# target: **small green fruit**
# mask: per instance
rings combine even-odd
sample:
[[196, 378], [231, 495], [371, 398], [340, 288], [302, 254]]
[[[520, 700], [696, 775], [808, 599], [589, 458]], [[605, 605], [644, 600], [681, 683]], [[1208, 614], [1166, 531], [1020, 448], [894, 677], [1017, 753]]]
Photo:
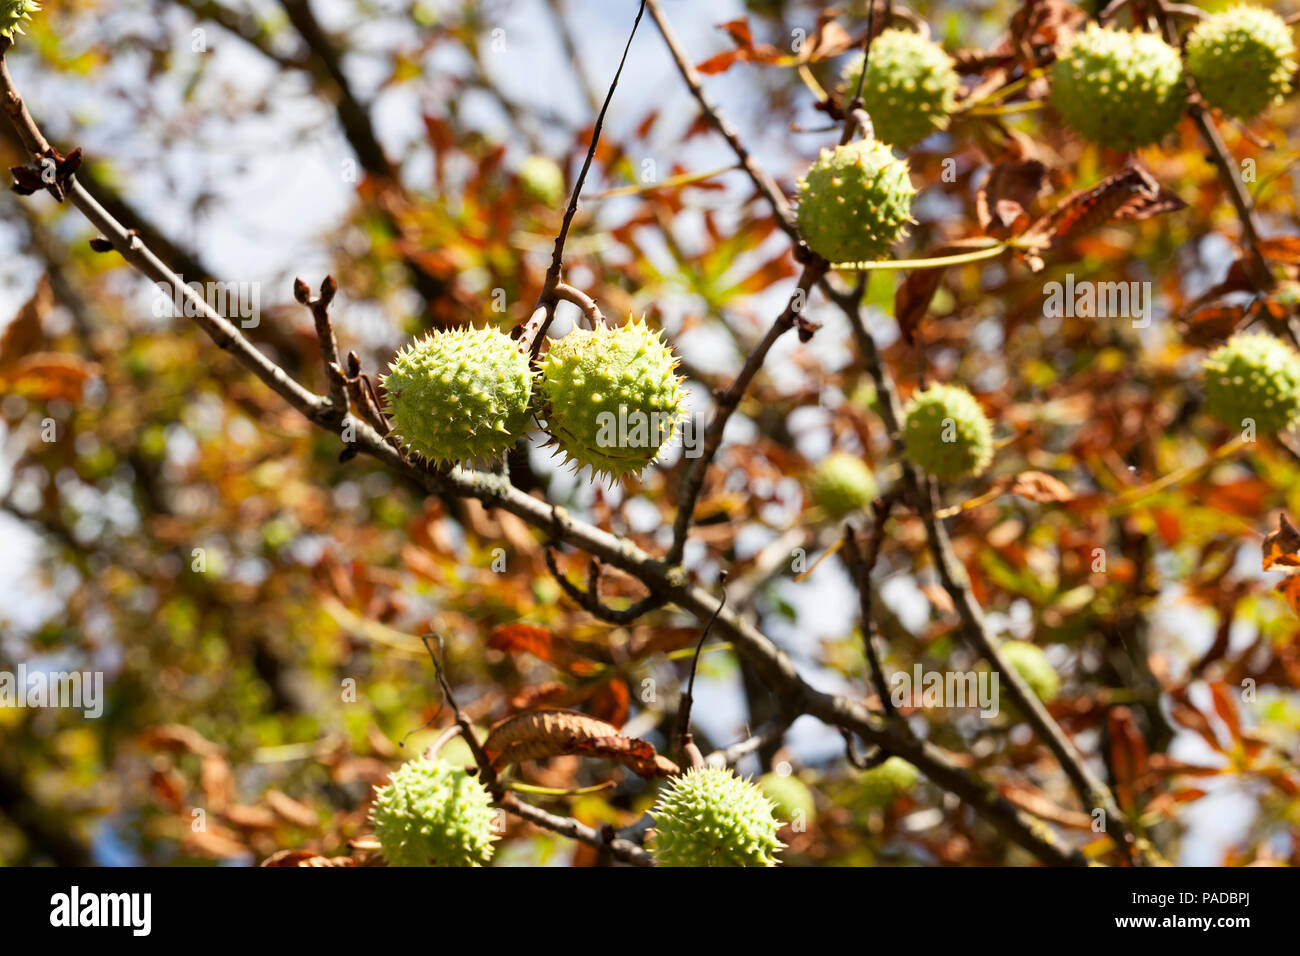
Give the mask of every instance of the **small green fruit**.
[[1233, 337], [1209, 355], [1204, 364], [1208, 410], [1216, 417], [1233, 428], [1243, 427], [1247, 420], [1252, 420], [1260, 433], [1275, 433], [1290, 427], [1300, 416], [1300, 357], [1293, 349], [1267, 333], [1243, 333]]
[[906, 408], [903, 438], [907, 457], [924, 470], [941, 479], [955, 479], [982, 474], [991, 462], [993, 450], [992, 426], [976, 399], [965, 388], [939, 384], [916, 394]]
[[387, 411], [392, 420], [393, 430], [408, 449], [437, 465], [500, 458], [528, 427], [532, 377], [527, 358], [510, 338], [496, 328], [459, 328], [434, 332], [398, 352], [383, 383], [387, 393]]
[[39, 11], [41, 7], [37, 0], [0, 0], [0, 35], [13, 40], [16, 34], [23, 35], [22, 22], [31, 20], [31, 14]]
[[1182, 64], [1178, 52], [1153, 33], [1113, 30], [1090, 23], [1085, 31], [1076, 34], [1069, 46], [1060, 54], [1051, 71], [1051, 102], [1063, 120], [1088, 140], [1103, 146], [1129, 151], [1157, 142], [1173, 130], [1184, 109], [1186, 91], [1182, 79]]
[[777, 866], [775, 852], [784, 846], [777, 838], [778, 825], [772, 805], [755, 785], [739, 778], [730, 769], [698, 768], [672, 779], [651, 811], [655, 824], [652, 847], [653, 856], [658, 865], [672, 867], [712, 867]]
[[1005, 641], [998, 648], [1006, 661], [1030, 687], [1037, 697], [1045, 703], [1049, 703], [1058, 695], [1061, 680], [1043, 650], [1035, 644], [1023, 641]]
[[440, 866], [461, 867], [480, 866], [489, 861], [493, 853], [493, 813], [490, 796], [480, 782], [461, 768], [422, 758], [408, 762], [391, 775], [388, 783], [377, 791], [371, 810], [371, 819], [386, 859], [393, 866]]
[[521, 164], [519, 170], [519, 178], [526, 192], [534, 199], [548, 206], [557, 207], [565, 197], [565, 185], [564, 174], [558, 164], [548, 157], [540, 155], [530, 155]]
[[810, 491], [813, 501], [833, 518], [841, 518], [862, 508], [876, 497], [877, 487], [872, 470], [858, 457], [847, 453], [838, 452], [830, 455], [817, 466], [811, 478]]
[[868, 805], [882, 808], [891, 805], [897, 797], [910, 790], [916, 784], [920, 772], [913, 764], [897, 756], [891, 756], [879, 765], [864, 772], [858, 778], [863, 798]]
[[812, 250], [833, 264], [876, 260], [884, 257], [892, 244], [904, 235], [910, 216], [911, 203], [915, 193], [906, 161], [896, 158], [887, 146], [875, 140], [861, 140], [823, 152], [799, 184], [798, 226], [802, 236]]
[[551, 344], [541, 368], [540, 387], [545, 398], [548, 430], [574, 467], [590, 466], [595, 472], [616, 478], [639, 472], [657, 458], [684, 412], [681, 380], [676, 373], [677, 360], [658, 334], [641, 320], [633, 319], [619, 328], [575, 329]]
[[[871, 45], [867, 77], [861, 82], [864, 107], [871, 118], [875, 136], [881, 141], [905, 150], [935, 132], [947, 128], [950, 114], [955, 110], [959, 80], [953, 59], [937, 44], [914, 32], [890, 28], [879, 34]], [[859, 54], [847, 63], [842, 73], [844, 101], [846, 106], [857, 90], [862, 71], [863, 55]]]
[[776, 773], [768, 773], [759, 778], [758, 785], [766, 799], [772, 804], [776, 815], [781, 820], [788, 821], [794, 824], [806, 826], [812, 823], [816, 816], [816, 808], [815, 799], [811, 790], [803, 781], [793, 774], [783, 776]]
[[1205, 100], [1230, 115], [1246, 121], [1253, 118], [1284, 97], [1291, 90], [1291, 80], [1297, 69], [1296, 50], [1290, 28], [1280, 16], [1270, 10], [1244, 5], [1211, 15], [1200, 21], [1190, 33], [1186, 44], [1187, 68]]

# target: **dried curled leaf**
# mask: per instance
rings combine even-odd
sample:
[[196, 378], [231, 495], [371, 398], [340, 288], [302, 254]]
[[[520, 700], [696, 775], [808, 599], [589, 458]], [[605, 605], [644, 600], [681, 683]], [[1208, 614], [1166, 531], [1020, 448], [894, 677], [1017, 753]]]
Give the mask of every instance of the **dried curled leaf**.
[[976, 197], [976, 212], [981, 229], [988, 235], [1005, 239], [1029, 226], [1029, 218], [1038, 197], [1046, 182], [1048, 170], [1044, 163], [1036, 158], [998, 163], [978, 191]]
[[1279, 516], [1278, 528], [1266, 536], [1263, 546], [1262, 570], [1267, 571], [1274, 570], [1290, 572], [1275, 588], [1282, 595], [1294, 612], [1300, 615], [1300, 575], [1296, 569], [1300, 569], [1300, 531], [1283, 511]]
[[679, 772], [676, 764], [656, 753], [652, 745], [636, 738], [623, 737], [613, 725], [586, 714], [565, 710], [536, 710], [508, 717], [494, 726], [484, 743], [484, 748], [494, 766], [498, 767], [530, 760], [538, 760], [560, 755], [579, 754], [604, 757], [617, 762], [643, 777], [670, 775]]
[[521, 622], [515, 622], [494, 627], [489, 637], [488, 647], [510, 653], [528, 653], [541, 660], [549, 662], [575, 676], [591, 676], [601, 669], [601, 664], [586, 657], [571, 643], [542, 627]]
[[1036, 271], [1043, 267], [1041, 254], [1059, 246], [1065, 239], [1079, 236], [1107, 222], [1143, 220], [1164, 212], [1182, 209], [1186, 204], [1174, 194], [1164, 189], [1146, 169], [1135, 163], [1104, 179], [1096, 185], [1067, 197], [1054, 211], [1040, 218], [1022, 234], [1018, 243], [1030, 267]]
[[1300, 531], [1291, 521], [1285, 512], [1279, 513], [1278, 528], [1266, 536], [1263, 546], [1263, 558], [1262, 567], [1263, 571], [1300, 568]]

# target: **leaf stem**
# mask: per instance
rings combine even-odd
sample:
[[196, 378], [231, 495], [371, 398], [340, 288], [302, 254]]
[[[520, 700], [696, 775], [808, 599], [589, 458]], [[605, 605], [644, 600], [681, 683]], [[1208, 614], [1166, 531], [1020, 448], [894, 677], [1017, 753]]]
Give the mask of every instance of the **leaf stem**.
[[994, 258], [1010, 248], [1006, 242], [996, 242], [989, 247], [951, 255], [916, 259], [883, 260], [854, 263], [835, 263], [832, 268], [836, 270], [851, 271], [882, 271], [916, 269], [942, 268]]

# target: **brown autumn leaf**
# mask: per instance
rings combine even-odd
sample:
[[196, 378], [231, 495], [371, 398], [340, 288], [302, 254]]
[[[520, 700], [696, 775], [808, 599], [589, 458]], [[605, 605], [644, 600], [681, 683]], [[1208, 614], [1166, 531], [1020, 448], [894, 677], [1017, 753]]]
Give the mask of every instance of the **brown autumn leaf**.
[[69, 353], [32, 353], [22, 357], [11, 367], [0, 373], [0, 390], [34, 399], [44, 400], [61, 399], [72, 402], [80, 401], [85, 381], [96, 372], [97, 366]]
[[1164, 776], [1176, 776], [1181, 775], [1199, 777], [1219, 776], [1229, 771], [1223, 767], [1191, 764], [1163, 753], [1153, 753], [1148, 760], [1149, 768], [1152, 773]]
[[1083, 9], [1068, 0], [1022, 0], [1022, 6], [1011, 16], [1009, 24], [1010, 30], [987, 50], [961, 50], [954, 54], [960, 73], [981, 73], [993, 66], [1011, 67], [1016, 59], [1029, 68], [1042, 66], [1054, 57], [1053, 49], [1058, 49], [1086, 22], [1087, 14]]
[[234, 796], [234, 776], [226, 759], [218, 754], [210, 753], [203, 756], [200, 773], [200, 786], [206, 799], [208, 808], [216, 812], [221, 812]]
[[[1010, 39], [1017, 49], [1028, 53], [1039, 47], [1060, 48], [1083, 26], [1088, 14], [1078, 5], [1067, 0], [1023, 0], [1021, 7], [1010, 18]], [[1036, 65], [1036, 59], [1031, 56], [1028, 61], [1031, 65]]]
[[1274, 589], [1281, 594], [1295, 613], [1300, 616], [1300, 573], [1295, 572], [1300, 566], [1300, 531], [1291, 521], [1285, 512], [1279, 512], [1278, 529], [1266, 535], [1263, 545], [1262, 567], [1263, 571], [1282, 570], [1290, 572]]
[[1206, 716], [1187, 699], [1185, 688], [1170, 692], [1170, 716], [1174, 722], [1196, 733], [1216, 752], [1223, 752], [1223, 746], [1217, 734]]
[[1070, 195], [1052, 212], [1040, 218], [1020, 236], [1020, 251], [1033, 271], [1039, 271], [1044, 265], [1041, 254], [1058, 247], [1066, 239], [1082, 235], [1107, 222], [1142, 220], [1164, 212], [1184, 208], [1183, 201], [1163, 188], [1147, 170], [1138, 164], [1133, 163], [1090, 188]]
[[1244, 322], [1247, 316], [1247, 309], [1241, 305], [1214, 304], [1199, 308], [1176, 321], [1176, 327], [1186, 343], [1198, 347], [1211, 347], [1226, 341]]
[[509, 701], [510, 710], [516, 712], [530, 710], [541, 706], [568, 707], [578, 702], [579, 690], [557, 681], [549, 681], [541, 684], [523, 687]]
[[[895, 316], [905, 341], [910, 345], [915, 345], [915, 335], [946, 272], [947, 268], [926, 268], [911, 270], [900, 284], [895, 294]], [[988, 240], [982, 237], [972, 237], [942, 244], [928, 249], [921, 258], [930, 258], [958, 254], [987, 246]]]
[[1118, 705], [1107, 712], [1107, 736], [1110, 744], [1112, 772], [1114, 776], [1116, 797], [1122, 810], [1131, 811], [1136, 807], [1137, 793], [1142, 787], [1140, 782], [1148, 773], [1146, 743], [1130, 708]]
[[512, 623], [495, 626], [489, 636], [488, 647], [512, 653], [526, 652], [539, 659], [551, 663], [576, 676], [589, 676], [599, 671], [601, 665], [577, 653], [569, 643], [558, 637], [546, 628], [521, 622]]
[[275, 828], [279, 822], [274, 813], [265, 807], [239, 804], [235, 804], [228, 807], [222, 814], [228, 823], [241, 830], [269, 830]]
[[670, 653], [693, 645], [699, 640], [700, 632], [698, 628], [682, 627], [657, 629], [641, 640], [633, 644], [628, 654], [632, 660], [640, 660], [658, 653]]
[[1300, 568], [1300, 531], [1291, 521], [1285, 512], [1280, 512], [1278, 518], [1278, 528], [1266, 536], [1263, 545], [1263, 553], [1262, 570], [1267, 571], [1276, 569]]
[[150, 775], [149, 782], [150, 788], [160, 805], [175, 813], [179, 813], [183, 808], [186, 789], [185, 779], [178, 770], [168, 762], [154, 767]]
[[19, 310], [17, 314], [6, 327], [0, 341], [0, 369], [12, 369], [25, 355], [42, 351], [46, 341], [43, 329], [43, 320], [53, 308], [54, 300], [48, 276], [43, 274], [32, 296]]
[[1275, 590], [1281, 594], [1295, 613], [1300, 616], [1300, 574], [1290, 574], [1276, 586]]
[[1064, 503], [1074, 500], [1075, 494], [1061, 481], [1052, 475], [1038, 471], [1027, 471], [1006, 479], [1006, 492], [1040, 503]]
[[999, 793], [1011, 803], [1043, 819], [1049, 820], [1069, 829], [1082, 830], [1090, 829], [1093, 821], [1091, 815], [1075, 810], [1071, 810], [1061, 807], [1039, 791], [1025, 787], [1009, 784], [1003, 784], [998, 787]]
[[835, 57], [847, 52], [854, 47], [860, 44], [861, 40], [850, 35], [836, 20], [837, 12], [833, 7], [822, 10], [818, 16], [816, 26], [805, 50], [810, 63]]
[[587, 708], [594, 716], [615, 726], [622, 727], [628, 719], [630, 704], [630, 693], [626, 682], [620, 678], [613, 678], [599, 684], [587, 703]]
[[1217, 681], [1209, 685], [1215, 711], [1234, 739], [1241, 736], [1240, 714], [1236, 702], [1233, 698], [1233, 693], [1226, 684]]
[[706, 75], [724, 72], [737, 62], [774, 63], [785, 57], [782, 52], [770, 44], [754, 42], [752, 31], [746, 18], [740, 18], [720, 24], [719, 28], [727, 32], [735, 45], [735, 49], [727, 51], [710, 58], [696, 66], [697, 71]]
[[494, 764], [514, 763], [524, 760], [542, 759], [562, 753], [570, 740], [577, 737], [600, 737], [617, 735], [618, 729], [607, 723], [577, 711], [554, 709], [532, 711], [508, 717], [494, 725], [484, 743], [484, 749]]
[[980, 227], [986, 234], [998, 238], [1008, 238], [1029, 226], [1029, 218], [1047, 178], [1047, 166], [1037, 158], [997, 163], [976, 194], [976, 212]]
[[151, 727], [142, 732], [139, 737], [139, 744], [146, 748], [174, 752], [188, 752], [203, 756], [220, 754], [220, 748], [188, 726], [177, 724], [167, 724]]
[[1300, 264], [1300, 236], [1276, 236], [1258, 240], [1257, 246], [1264, 259], [1291, 264]]
[[246, 857], [250, 852], [249, 848], [240, 840], [237, 832], [209, 820], [205, 830], [195, 831], [188, 828], [181, 846], [190, 854], [215, 859], [228, 859]]
[[575, 741], [572, 753], [604, 758], [620, 764], [643, 778], [648, 779], [658, 776], [673, 776], [680, 772], [675, 763], [658, 754], [650, 743], [642, 739], [620, 736], [584, 738]]
[[484, 749], [495, 767], [568, 754], [583, 754], [603, 756], [620, 763], [644, 777], [677, 773], [676, 764], [654, 753], [652, 745], [634, 738], [623, 738], [613, 725], [586, 714], [565, 710], [536, 710], [508, 717], [494, 725], [484, 743]]
[[550, 681], [520, 689], [509, 701], [510, 710], [515, 713], [539, 709], [572, 709], [585, 702], [591, 715], [620, 727], [626, 722], [630, 697], [626, 683], [620, 678], [611, 677], [607, 680], [586, 681], [575, 686], [556, 681]]
[[278, 817], [286, 822], [303, 829], [314, 829], [320, 825], [320, 819], [316, 811], [307, 805], [275, 789], [270, 789], [264, 795], [263, 799], [268, 808]]

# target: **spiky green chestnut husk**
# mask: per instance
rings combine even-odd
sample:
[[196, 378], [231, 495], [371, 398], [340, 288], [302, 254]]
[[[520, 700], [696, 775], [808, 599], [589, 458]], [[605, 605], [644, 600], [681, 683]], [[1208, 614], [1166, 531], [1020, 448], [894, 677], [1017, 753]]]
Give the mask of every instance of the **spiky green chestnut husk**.
[[407, 448], [429, 461], [441, 465], [501, 457], [528, 427], [532, 377], [527, 358], [510, 338], [496, 328], [459, 328], [435, 332], [399, 351], [384, 382], [393, 430]]
[[878, 807], [888, 807], [897, 797], [910, 790], [916, 784], [920, 772], [913, 764], [897, 756], [891, 756], [879, 765], [864, 772], [858, 778], [862, 797], [869, 806]]
[[[937, 131], [947, 128], [950, 114], [955, 110], [959, 80], [953, 59], [936, 43], [912, 31], [892, 29], [883, 32], [872, 42], [867, 77], [861, 82], [864, 107], [871, 118], [875, 137], [882, 141], [904, 150]], [[842, 75], [844, 103], [848, 104], [857, 89], [862, 71], [863, 55], [859, 53], [845, 65]]]
[[23, 35], [22, 22], [31, 20], [31, 15], [41, 9], [40, 4], [34, 0], [0, 0], [0, 35], [12, 40], [16, 34]]
[[1234, 336], [1208, 356], [1203, 366], [1206, 378], [1207, 407], [1214, 416], [1234, 428], [1242, 427], [1248, 419], [1254, 421], [1257, 432], [1274, 433], [1290, 427], [1300, 416], [1300, 356], [1290, 347], [1267, 333], [1244, 333]]
[[976, 399], [965, 388], [939, 384], [916, 394], [906, 408], [903, 436], [907, 457], [924, 470], [941, 479], [954, 479], [981, 474], [991, 462], [993, 450], [992, 426]]
[[1190, 33], [1186, 45], [1187, 67], [1204, 99], [1227, 114], [1245, 120], [1253, 118], [1290, 92], [1292, 77], [1297, 70], [1296, 49], [1290, 27], [1273, 11], [1244, 5], [1211, 15], [1200, 21]]
[[529, 196], [544, 204], [554, 207], [559, 205], [565, 196], [565, 187], [564, 174], [558, 164], [548, 157], [537, 155], [530, 155], [522, 163], [519, 169], [520, 180]]
[[878, 260], [905, 233], [915, 192], [906, 162], [895, 157], [889, 147], [875, 140], [861, 140], [823, 152], [799, 183], [798, 228], [810, 248], [833, 264]]
[[489, 861], [493, 853], [493, 813], [490, 796], [480, 782], [462, 768], [422, 758], [408, 762], [391, 775], [387, 784], [377, 789], [371, 810], [371, 819], [386, 860], [393, 866], [437, 866], [464, 867], [481, 866]]
[[619, 328], [575, 329], [551, 344], [541, 368], [540, 388], [545, 400], [548, 432], [575, 467], [589, 466], [596, 472], [616, 479], [640, 471], [653, 461], [670, 438], [683, 412], [683, 393], [673, 353], [658, 334], [639, 319], [632, 319]]
[[779, 826], [772, 804], [753, 783], [738, 778], [730, 769], [698, 768], [672, 779], [651, 811], [656, 826], [651, 847], [655, 861], [663, 867], [712, 867], [777, 866], [775, 852], [784, 846], [776, 837]]
[[1043, 650], [1035, 644], [1023, 641], [1004, 641], [999, 648], [1004, 659], [1026, 682], [1037, 697], [1045, 703], [1051, 702], [1058, 695], [1061, 680]]
[[764, 796], [773, 805], [774, 811], [779, 820], [806, 825], [812, 823], [816, 815], [815, 799], [811, 790], [803, 781], [793, 774], [783, 776], [776, 773], [768, 773], [759, 778], [758, 785]]
[[839, 452], [832, 454], [822, 461], [813, 472], [810, 484], [810, 491], [813, 501], [831, 517], [839, 518], [861, 509], [876, 497], [877, 485], [871, 469], [858, 457], [847, 453]]
[[1089, 141], [1112, 148], [1130, 150], [1157, 142], [1173, 130], [1185, 106], [1185, 87], [1182, 80], [1182, 64], [1178, 52], [1154, 34], [1106, 29], [1090, 23], [1085, 31], [1077, 34], [1058, 58], [1051, 71], [1051, 102], [1062, 119]]

